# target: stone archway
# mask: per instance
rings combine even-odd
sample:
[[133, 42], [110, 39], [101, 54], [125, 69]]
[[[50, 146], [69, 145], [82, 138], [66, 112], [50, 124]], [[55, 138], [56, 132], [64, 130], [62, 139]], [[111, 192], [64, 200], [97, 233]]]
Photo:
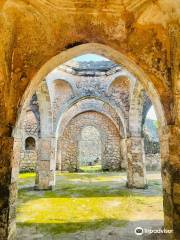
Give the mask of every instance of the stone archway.
[[[50, 97], [48, 88], [47, 84], [44, 79], [39, 85], [35, 93], [30, 101], [30, 104], [33, 114], [36, 118], [37, 123], [36, 146], [37, 144], [36, 151], [36, 155], [37, 160], [35, 170], [36, 168], [36, 174], [35, 189], [48, 189], [53, 187], [55, 183], [54, 171], [52, 167], [52, 163], [54, 158], [54, 153], [55, 155], [54, 148], [53, 127], [53, 123], [51, 105]], [[26, 109], [29, 103], [27, 101], [21, 110], [20, 114], [19, 114], [15, 129], [14, 130], [13, 135], [16, 139], [14, 148], [17, 156], [17, 162], [20, 158], [19, 156], [21, 145], [21, 139], [23, 135], [23, 125], [27, 114]], [[33, 103], [34, 95], [38, 104], [38, 109], [35, 109]], [[29, 124], [33, 124], [31, 120]]]
[[[166, 128], [167, 122], [168, 121], [169, 122], [170, 117], [169, 113], [165, 119], [164, 109], [161, 103], [161, 100], [155, 88], [154, 87], [152, 82], [146, 74], [136, 65], [130, 61], [124, 56], [123, 55], [119, 56], [119, 53], [105, 46], [97, 44], [84, 44], [86, 45], [81, 45], [74, 48], [73, 50], [75, 50], [73, 54], [70, 50], [66, 50], [72, 53], [69, 57], [65, 56], [65, 54], [61, 57], [63, 58], [62, 62], [55, 58], [53, 58], [54, 65], [52, 62], [51, 64], [55, 67], [59, 64], [71, 58], [77, 56], [81, 53], [82, 54], [84, 54], [90, 51], [93, 53], [99, 54], [108, 57], [118, 63], [121, 64], [128, 69], [131, 73], [135, 75], [138, 80], [142, 83], [143, 87], [147, 93], [155, 107], [157, 115], [162, 127], [161, 131], [164, 136], [163, 137], [164, 144], [168, 144], [169, 140], [167, 142], [167, 139], [170, 139], [172, 128]], [[169, 148], [167, 147], [164, 154], [161, 156], [171, 156], [167, 152]], [[40, 75], [42, 74], [44, 75], [47, 71], [46, 67], [41, 71]], [[167, 222], [166, 226], [171, 226], [169, 225], [168, 225], [169, 221], [165, 218], [165, 222]], [[168, 203], [165, 199], [165, 205], [170, 203]], [[48, 67], [48, 71], [52, 70]], [[170, 211], [168, 214], [172, 215], [172, 211], [170, 214]], [[165, 136], [167, 137], [166, 140], [165, 141]], [[166, 185], [165, 188], [169, 186]], [[80, 53], [78, 50], [79, 47]], [[176, 144], [176, 140], [174, 143]], [[85, 48], [88, 47], [88, 49]], [[169, 192], [169, 190], [166, 191]], [[57, 63], [58, 60], [58, 64]]]
[[77, 91], [76, 88], [73, 83], [72, 83], [67, 79], [63, 79], [61, 75], [62, 74], [59, 74], [58, 70], [54, 70], [49, 74], [48, 75], [45, 79], [47, 83], [49, 91], [49, 93], [51, 101], [53, 118], [53, 128], [56, 128], [57, 123], [58, 119], [59, 112], [62, 104], [63, 104], [73, 98], [76, 93], [77, 95]]
[[83, 98], [77, 99], [71, 103], [68, 107], [64, 108], [58, 118], [58, 123], [55, 132], [56, 137], [58, 137], [63, 130], [68, 121], [76, 114], [80, 113], [83, 111], [87, 111], [91, 110], [98, 111], [105, 114], [110, 117], [116, 126], [119, 130], [122, 138], [126, 138], [127, 132], [127, 123], [124, 115], [122, 111], [115, 109], [113, 105], [102, 98], [89, 97], [85, 97]]
[[121, 164], [122, 160], [120, 152], [120, 135], [118, 130], [112, 121], [106, 116], [104, 114], [92, 111], [85, 111], [87, 112], [82, 112], [74, 116], [66, 126], [62, 134], [59, 139], [58, 143], [59, 147], [58, 155], [60, 159], [61, 165], [61, 170], [67, 170], [71, 172], [78, 171], [79, 169], [79, 163], [78, 159], [79, 151], [79, 144], [82, 128], [90, 126], [98, 129], [101, 135], [102, 147], [102, 159], [101, 161], [103, 170], [121, 170]]
[[[126, 67], [133, 74], [138, 78], [147, 92], [151, 99], [159, 116], [160, 121], [162, 126], [166, 126], [166, 119], [164, 116], [164, 111], [159, 97], [158, 94], [153, 86], [152, 81], [150, 81], [146, 74], [123, 55], [119, 54], [120, 53], [106, 46], [98, 44], [84, 44], [86, 45], [81, 45], [71, 49], [72, 50], [67, 50], [67, 55], [63, 53], [62, 54], [62, 59], [58, 56], [53, 58], [52, 61], [47, 62], [33, 79], [31, 83], [24, 96], [22, 101], [24, 101], [32, 90], [36, 87], [34, 86], [43, 79], [45, 75], [55, 67], [71, 58], [80, 55], [78, 54], [86, 53], [90, 51], [97, 54], [100, 54], [107, 57], [110, 56], [109, 58]], [[164, 129], [165, 132], [169, 130]]]
[[[92, 43], [94, 44], [88, 44], [80, 45], [71, 49], [67, 50], [66, 53], [62, 53], [45, 64], [38, 73], [32, 80], [32, 81], [25, 94], [22, 101], [26, 100], [29, 94], [38, 82], [40, 82], [48, 72], [50, 72], [53, 68], [58, 66], [60, 64], [80, 54], [84, 54], [89, 52], [90, 51], [93, 53], [99, 54], [111, 59], [127, 68], [130, 72], [136, 76], [136, 77], [142, 84], [153, 103], [158, 114], [161, 123], [161, 127], [166, 126], [167, 119], [165, 117], [164, 113], [164, 109], [161, 103], [160, 97], [154, 87], [152, 82], [146, 74], [136, 65], [132, 62], [125, 56], [121, 54], [115, 50], [106, 46], [100, 44], [96, 44]], [[169, 130], [164, 129], [163, 131], [167, 132]], [[62, 56], [62, 58], [59, 57]]]
[[155, 107], [158, 117], [159, 120], [162, 124], [162, 126], [166, 125], [166, 119], [164, 113], [164, 109], [161, 103], [161, 101], [157, 91], [154, 86], [152, 82], [146, 74], [136, 65], [129, 59], [124, 55], [108, 46], [102, 44], [94, 43], [86, 43], [88, 44], [83, 44], [72, 48], [65, 51], [54, 57], [43, 65], [41, 69], [32, 79], [31, 83], [28, 87], [23, 97], [22, 102], [27, 101], [28, 101], [29, 97], [32, 93], [33, 89], [36, 89], [36, 85], [41, 82], [46, 75], [61, 64], [69, 60], [82, 54], [85, 54], [90, 52], [93, 53], [101, 55], [113, 61], [122, 66], [139, 80], [145, 90], [150, 98], [152, 102]]
[[136, 80], [132, 78], [134, 77], [129, 76], [127, 76], [131, 74], [124, 75], [126, 74], [124, 73], [119, 76], [112, 81], [108, 88], [108, 95], [116, 102], [117, 106], [121, 106], [124, 110], [124, 114], [127, 119], [129, 118], [129, 110], [130, 106], [129, 97], [131, 85], [133, 85], [133, 82]]
[[60, 106], [65, 102], [72, 98], [73, 96], [74, 95], [72, 86], [67, 82], [63, 80], [55, 80], [54, 82], [53, 80], [54, 86], [54, 90], [53, 109], [54, 118], [55, 118], [54, 122], [58, 121], [56, 120]]
[[[55, 66], [55, 67], [59, 65], [58, 64], [68, 60], [81, 54], [84, 54], [90, 51], [90, 52], [102, 55], [110, 59], [126, 68], [126, 70], [136, 77], [136, 80], [138, 79], [143, 86], [143, 87], [147, 92], [148, 95], [152, 101], [157, 111], [157, 114], [162, 127], [167, 125], [166, 124], [166, 119], [164, 113], [164, 109], [161, 103], [160, 98], [152, 83], [146, 74], [137, 66], [123, 55], [119, 54], [119, 52], [101, 44], [90, 43], [92, 44], [83, 44], [66, 51], [67, 55], [63, 54], [59, 54], [63, 57], [59, 59], [59, 56], [53, 58], [51, 64]], [[47, 65], [42, 68], [40, 74], [45, 74], [45, 72], [50, 71], [51, 71], [50, 64], [49, 67], [47, 62]], [[145, 184], [145, 175], [143, 172], [142, 177], [142, 184], [139, 184], [143, 187]], [[40, 78], [36, 79], [35, 77], [32, 82], [35, 81], [40, 81]], [[29, 87], [29, 91], [31, 91], [31, 87]], [[143, 164], [141, 168], [143, 169]], [[134, 81], [134, 85], [135, 83], [136, 81]]]
[[[89, 98], [82, 98], [75, 101], [68, 108], [64, 109], [63, 113], [59, 116], [59, 120], [56, 131], [56, 139], [58, 140], [59, 138], [63, 133], [67, 125], [71, 120], [73, 118], [77, 115], [82, 113], [83, 112], [93, 111], [98, 112], [104, 115], [105, 115], [111, 120], [118, 130], [121, 138], [120, 141], [120, 145], [122, 160], [122, 167], [125, 168], [127, 160], [127, 153], [124, 144], [126, 140], [127, 128], [127, 124], [126, 120], [124, 116], [121, 112], [116, 111], [113, 106], [109, 103], [102, 99], [98, 98], [91, 97]], [[56, 153], [56, 162], [57, 160], [59, 150], [57, 146]], [[60, 165], [59, 168], [57, 163], [57, 166], [60, 170]]]
[[[122, 63], [137, 76], [153, 101], [157, 111], [166, 112], [166, 117], [158, 118], [162, 120], [167, 120], [168, 128], [166, 125], [166, 121], [162, 130], [163, 135], [161, 141], [166, 147], [163, 153], [165, 181], [170, 183], [164, 186], [165, 190], [164, 196], [167, 206], [165, 206], [167, 219], [165, 221], [169, 227], [174, 228], [177, 232], [179, 219], [179, 214], [177, 210], [178, 201], [175, 200], [178, 191], [179, 181], [178, 177], [179, 169], [179, 153], [173, 149], [178, 149], [180, 132], [179, 129], [179, 88], [179, 36], [178, 13], [179, 7], [178, 2], [168, 1], [164, 2], [160, 1], [158, 8], [155, 2], [132, 1], [121, 4], [97, 1], [96, 3], [89, 2], [87, 5], [80, 2], [68, 1], [67, 5], [53, 1], [49, 5], [37, 0], [35, 4], [32, 0], [28, 4], [24, 1], [20, 2], [16, 4], [15, 1], [3, 1], [0, 6], [3, 13], [1, 16], [2, 28], [0, 37], [3, 39], [0, 49], [1, 55], [0, 62], [2, 67], [1, 76], [2, 85], [5, 91], [1, 94], [2, 98], [1, 127], [1, 150], [2, 160], [5, 170], [2, 174], [4, 181], [2, 181], [2, 189], [9, 193], [15, 184], [15, 181], [10, 181], [11, 171], [15, 166], [10, 166], [12, 154], [13, 139], [10, 139], [12, 127], [15, 124], [17, 108], [28, 82], [33, 82], [29, 89], [34, 90], [38, 81], [41, 81], [48, 69], [46, 64], [46, 70], [41, 66], [53, 56], [65, 49], [71, 48], [85, 42], [100, 42], [117, 49], [117, 58], [112, 53], [111, 48], [104, 47], [100, 54], [106, 55], [120, 63]], [[8, 216], [9, 212], [9, 199], [3, 198], [4, 203], [2, 208], [5, 230], [1, 231], [3, 236], [7, 238], [7, 234], [12, 235], [13, 230], [9, 233], [7, 226], [9, 223]], [[155, 12], [156, 17], [152, 20], [151, 12]], [[32, 81], [32, 77], [40, 70], [36, 76], [36, 80]], [[54, 8], [59, 10], [63, 10], [60, 15], [58, 11], [52, 11]], [[133, 59], [134, 62], [133, 67], [128, 59]], [[50, 61], [49, 69], [55, 65]], [[67, 57], [66, 53], [62, 54], [65, 61]], [[22, 19], [22, 8], [25, 13], [23, 16], [27, 16]], [[101, 48], [97, 46], [94, 52]], [[5, 151], [3, 145], [8, 145]], [[39, 14], [32, 16], [32, 12]], [[78, 48], [76, 54], [81, 52]], [[172, 198], [172, 192], [176, 194]], [[53, 12], [53, 15], [46, 13]], [[119, 54], [121, 51], [125, 55]], [[28, 27], [30, 31], [26, 31]], [[141, 70], [136, 66], [140, 66]], [[148, 78], [144, 73], [148, 74]], [[172, 95], [174, 99], [172, 102]]]

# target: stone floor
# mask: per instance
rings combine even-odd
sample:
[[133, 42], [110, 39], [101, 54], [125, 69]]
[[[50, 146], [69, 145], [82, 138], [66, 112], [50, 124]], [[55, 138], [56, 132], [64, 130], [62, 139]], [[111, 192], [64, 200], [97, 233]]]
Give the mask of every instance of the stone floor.
[[57, 182], [55, 191], [33, 191], [34, 178], [34, 174], [21, 174], [19, 180], [19, 194], [17, 210], [17, 225], [18, 235], [17, 239], [22, 240], [32, 240], [36, 239], [51, 240], [125, 240], [138, 239], [159, 240], [168, 239], [168, 234], [164, 235], [160, 234], [144, 234], [138, 237], [134, 232], [135, 228], [140, 227], [144, 229], [161, 229], [163, 222], [162, 195], [161, 192], [161, 180], [160, 173], [148, 173], [149, 188], [144, 190], [130, 190], [125, 187], [126, 177], [125, 173], [97, 173], [76, 173], [72, 174], [66, 173], [57, 173]]

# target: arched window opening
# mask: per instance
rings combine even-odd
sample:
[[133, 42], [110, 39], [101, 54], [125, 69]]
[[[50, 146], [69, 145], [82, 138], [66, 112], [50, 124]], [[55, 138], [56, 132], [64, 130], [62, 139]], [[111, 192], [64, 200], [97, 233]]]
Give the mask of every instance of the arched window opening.
[[28, 137], [27, 139], [26, 137], [25, 144], [25, 150], [35, 150], [36, 146], [36, 143], [34, 138], [32, 137]]

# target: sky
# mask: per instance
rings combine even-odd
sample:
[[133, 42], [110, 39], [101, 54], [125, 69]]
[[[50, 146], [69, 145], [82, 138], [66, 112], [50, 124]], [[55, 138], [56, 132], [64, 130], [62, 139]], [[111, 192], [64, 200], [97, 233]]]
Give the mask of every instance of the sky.
[[149, 110], [147, 114], [147, 119], [157, 120], [157, 119], [153, 105]]
[[[75, 58], [75, 60], [79, 62], [84, 61], [108, 61], [108, 59], [103, 57], [99, 55], [93, 54], [86, 54]], [[148, 112], [147, 115], [147, 119], [157, 120], [157, 119], [153, 105]]]
[[80, 56], [75, 58], [75, 60], [79, 62], [84, 61], [110, 61], [108, 59], [103, 57], [99, 55], [93, 54], [84, 54], [86, 55], [82, 55]]

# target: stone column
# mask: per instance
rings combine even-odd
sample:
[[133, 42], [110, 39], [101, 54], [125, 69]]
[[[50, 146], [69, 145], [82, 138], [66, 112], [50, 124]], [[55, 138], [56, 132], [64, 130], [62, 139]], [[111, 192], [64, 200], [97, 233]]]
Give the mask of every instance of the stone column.
[[128, 160], [127, 169], [127, 186], [130, 188], [145, 188], [147, 183], [146, 178], [145, 159], [144, 146], [144, 141], [142, 137], [138, 136], [139, 137], [131, 137], [127, 139], [127, 156]]
[[55, 153], [56, 165], [56, 169], [59, 171], [61, 171], [61, 155], [60, 142], [61, 142], [60, 139], [58, 139], [55, 144]]
[[[11, 137], [0, 137], [0, 191], [0, 240], [7, 240], [5, 239], [11, 240], [15, 239], [16, 230], [15, 219], [15, 203], [17, 195], [16, 180], [16, 175], [18, 167], [16, 160], [17, 159], [13, 157], [13, 138]], [[15, 170], [12, 176], [12, 169]]]
[[54, 143], [54, 139], [50, 137], [51, 138], [45, 137], [47, 138], [41, 138], [39, 139], [38, 148], [38, 157], [37, 161], [36, 174], [35, 189], [40, 190], [45, 190], [52, 189], [55, 185], [55, 163], [54, 148], [55, 150]]
[[169, 126], [163, 128], [160, 132], [161, 154], [162, 175], [163, 185], [163, 194], [164, 216], [164, 224], [166, 229], [170, 229], [174, 231], [174, 234], [172, 234], [172, 239], [180, 239], [180, 129], [176, 126]]
[[121, 163], [121, 168], [123, 169], [127, 169], [127, 143], [126, 139], [122, 139], [120, 140], [120, 144], [121, 158], [122, 158]]

